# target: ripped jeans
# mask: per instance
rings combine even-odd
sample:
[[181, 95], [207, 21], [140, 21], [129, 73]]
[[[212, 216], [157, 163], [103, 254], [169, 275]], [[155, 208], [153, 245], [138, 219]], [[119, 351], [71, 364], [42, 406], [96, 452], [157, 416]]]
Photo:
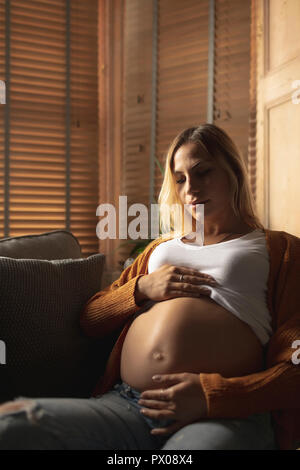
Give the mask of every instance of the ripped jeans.
[[171, 435], [159, 436], [150, 434], [151, 428], [165, 427], [170, 420], [155, 420], [140, 414], [141, 405], [137, 404], [140, 393], [123, 382], [115, 385], [113, 389], [101, 396], [89, 398], [40, 398], [36, 399], [20, 397], [13, 402], [17, 403], [19, 399], [26, 402], [15, 411], [0, 411], [0, 450], [19, 450], [23, 449], [44, 450], [68, 449], [73, 450], [146, 450], [150, 449], [177, 450], [248, 450], [277, 449], [274, 434], [271, 422], [270, 413], [265, 413], [252, 415], [245, 419], [232, 419], [204, 420], [187, 425]]

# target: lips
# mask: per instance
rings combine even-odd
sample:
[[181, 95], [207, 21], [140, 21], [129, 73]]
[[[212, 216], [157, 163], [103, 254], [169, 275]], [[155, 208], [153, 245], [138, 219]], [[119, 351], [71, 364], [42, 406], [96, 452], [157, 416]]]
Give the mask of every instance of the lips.
[[203, 200], [205, 201], [196, 201], [189, 203], [193, 205], [194, 205], [208, 202], [208, 200]]

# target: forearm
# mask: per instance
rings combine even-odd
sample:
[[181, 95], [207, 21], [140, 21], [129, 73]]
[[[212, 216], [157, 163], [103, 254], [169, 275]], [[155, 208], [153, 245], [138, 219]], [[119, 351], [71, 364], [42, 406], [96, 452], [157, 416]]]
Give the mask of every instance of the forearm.
[[102, 337], [123, 326], [127, 320], [133, 314], [141, 308], [140, 303], [147, 299], [143, 293], [137, 285], [138, 280], [147, 274], [147, 264], [152, 251], [160, 240], [153, 240], [147, 247], [135, 260], [132, 265], [128, 266], [121, 274], [118, 280], [103, 290], [94, 295], [86, 304], [80, 317], [80, 325], [84, 332], [89, 336]]
[[145, 276], [141, 276], [137, 281], [136, 283], [135, 290], [135, 300], [137, 305], [142, 306], [145, 301], [149, 299], [147, 295], [145, 293], [143, 287]]
[[229, 378], [225, 378], [218, 374], [214, 374], [200, 373], [200, 380], [205, 396], [208, 409], [208, 418], [242, 418], [252, 414], [274, 410], [298, 408], [299, 404], [300, 384], [300, 372], [299, 367], [283, 362], [273, 367], [261, 372], [242, 377]]
[[80, 318], [80, 325], [82, 329], [88, 336], [99, 337], [103, 337], [111, 333], [124, 325], [129, 317], [137, 311], [141, 307], [137, 303], [135, 294], [137, 281], [143, 275], [138, 275], [131, 279], [122, 286], [113, 285], [106, 289], [94, 295], [86, 304]]

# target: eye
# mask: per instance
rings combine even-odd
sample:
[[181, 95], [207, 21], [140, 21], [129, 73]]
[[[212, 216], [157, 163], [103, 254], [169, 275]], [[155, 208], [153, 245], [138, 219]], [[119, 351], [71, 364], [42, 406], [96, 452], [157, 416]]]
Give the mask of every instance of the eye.
[[[201, 177], [212, 171], [212, 169], [207, 169], [206, 171], [202, 172], [196, 172], [197, 176]], [[181, 184], [184, 181], [182, 177], [181, 179], [177, 180], [176, 181], [177, 184]]]
[[182, 177], [180, 180], [176, 180], [176, 184], [181, 184], [183, 182]]

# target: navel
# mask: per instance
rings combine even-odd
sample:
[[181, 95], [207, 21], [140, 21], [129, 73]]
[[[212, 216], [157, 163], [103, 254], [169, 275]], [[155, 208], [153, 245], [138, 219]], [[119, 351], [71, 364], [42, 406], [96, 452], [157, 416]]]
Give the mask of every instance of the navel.
[[157, 360], [159, 361], [164, 359], [164, 354], [160, 352], [156, 351], [157, 352], [153, 352], [153, 359]]

